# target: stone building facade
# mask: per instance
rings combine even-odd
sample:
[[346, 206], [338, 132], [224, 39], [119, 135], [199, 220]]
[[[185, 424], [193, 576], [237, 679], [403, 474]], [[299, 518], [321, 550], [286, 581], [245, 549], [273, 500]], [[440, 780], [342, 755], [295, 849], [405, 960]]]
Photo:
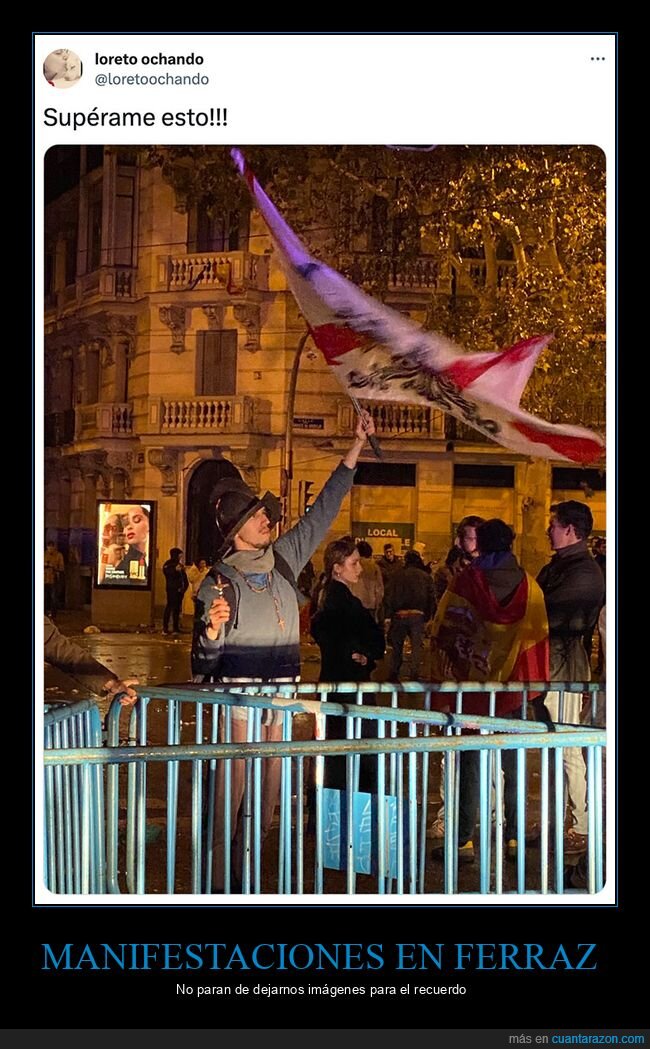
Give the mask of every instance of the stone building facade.
[[[45, 538], [54, 538], [66, 556], [66, 601], [71, 608], [89, 602], [96, 537], [97, 500], [128, 498], [157, 503], [155, 603], [164, 604], [164, 583], [160, 567], [172, 545], [183, 547], [187, 559], [213, 556], [213, 531], [206, 501], [217, 478], [237, 470], [253, 488], [283, 493], [287, 524], [294, 522], [344, 453], [354, 426], [354, 411], [311, 342], [261, 221], [254, 213], [246, 224], [218, 223], [194, 209], [184, 213], [158, 170], [141, 165], [137, 153], [113, 147], [73, 150], [77, 167], [59, 193], [51, 174], [57, 158], [50, 158], [51, 183], [45, 222]], [[445, 557], [455, 524], [466, 512], [502, 517], [516, 528], [519, 554], [534, 572], [549, 558], [545, 531], [553, 490], [551, 463], [523, 460], [433, 409], [370, 402], [384, 455], [382, 465], [366, 455], [360, 480], [342, 506], [332, 534], [362, 531], [380, 553], [388, 536], [398, 546], [422, 539], [432, 557]], [[392, 273], [386, 301], [422, 321], [432, 292], [447, 291], [446, 282], [425, 257]], [[589, 497], [599, 532], [605, 529], [604, 491], [595, 488]], [[455, 288], [463, 294], [463, 272], [454, 274]], [[561, 497], [585, 498], [583, 491], [561, 491]]]

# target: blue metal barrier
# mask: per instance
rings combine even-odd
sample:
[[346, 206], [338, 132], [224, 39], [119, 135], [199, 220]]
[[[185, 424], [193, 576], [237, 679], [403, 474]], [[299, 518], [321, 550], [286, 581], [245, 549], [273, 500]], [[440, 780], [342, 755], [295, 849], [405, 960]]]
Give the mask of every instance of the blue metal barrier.
[[[553, 892], [566, 892], [563, 847], [564, 808], [562, 758], [564, 747], [586, 748], [589, 831], [586, 891], [599, 892], [603, 885], [602, 728], [549, 725], [525, 719], [528, 690], [545, 691], [547, 684], [363, 684], [158, 688], [130, 711], [127, 741], [120, 739], [120, 706], [114, 703], [107, 720], [108, 749], [81, 752], [69, 746], [46, 756], [46, 775], [91, 765], [101, 777], [101, 764], [107, 767], [107, 887], [109, 892], [218, 892], [301, 894], [374, 892], [378, 894], [549, 892], [549, 860], [554, 857]], [[477, 750], [480, 756], [479, 847], [478, 881], [458, 872], [458, 752]], [[517, 749], [517, 841], [524, 843], [526, 822], [538, 805], [540, 829], [538, 876], [524, 847], [518, 847], [514, 876], [504, 857], [501, 770], [501, 754]], [[324, 785], [325, 764], [332, 755], [345, 757], [345, 788], [338, 811], [344, 813], [346, 826], [339, 830], [339, 856], [344, 853], [344, 878], [328, 868], [324, 841], [333, 826], [325, 821], [331, 800]], [[431, 793], [430, 754], [444, 753], [446, 820], [443, 864], [437, 866], [427, 851], [427, 811]], [[522, 720], [462, 715], [462, 696], [471, 692], [489, 693], [492, 711], [499, 691], [523, 692]], [[276, 758], [280, 758], [278, 853], [263, 844], [263, 778]], [[149, 840], [147, 817], [148, 790], [165, 809], [163, 857], [160, 844]], [[233, 814], [230, 801], [235, 783], [242, 792], [243, 843], [240, 862], [232, 854]], [[315, 828], [305, 827], [304, 771], [314, 764]], [[540, 768], [540, 798], [534, 804], [527, 796], [526, 756], [532, 750]], [[295, 713], [316, 716], [316, 740], [292, 740]], [[372, 796], [359, 791], [360, 762], [370, 757], [376, 774]], [[325, 740], [325, 723], [330, 716], [346, 717], [345, 740]], [[364, 850], [372, 840], [372, 859], [363, 858], [355, 809], [368, 820]], [[561, 699], [565, 692], [591, 692], [593, 698], [602, 685], [553, 684]], [[440, 693], [448, 693], [453, 714], [431, 710]], [[118, 832], [121, 798], [126, 810], [126, 841], [121, 846]], [[212, 878], [215, 858], [222, 864], [223, 882], [216, 886]], [[548, 749], [555, 751], [555, 791], [549, 774]], [[490, 796], [494, 780], [496, 816], [492, 822]], [[162, 884], [156, 871], [162, 860], [166, 874]], [[367, 706], [373, 696], [391, 705]], [[400, 702], [417, 703], [421, 709], [402, 709]], [[361, 736], [363, 722], [377, 735]], [[125, 877], [118, 875], [120, 855], [124, 858]], [[160, 732], [164, 745], [150, 737]], [[64, 891], [89, 891], [73, 885]], [[480, 735], [462, 735], [470, 728]]]
[[[104, 794], [102, 768], [83, 762], [79, 764], [46, 764], [44, 780], [44, 881], [47, 889], [54, 893], [101, 893], [106, 891], [105, 858]], [[46, 753], [70, 748], [82, 754], [84, 749], [102, 747], [102, 729], [99, 711], [94, 701], [84, 700], [73, 704], [46, 710], [44, 717], [44, 746]]]

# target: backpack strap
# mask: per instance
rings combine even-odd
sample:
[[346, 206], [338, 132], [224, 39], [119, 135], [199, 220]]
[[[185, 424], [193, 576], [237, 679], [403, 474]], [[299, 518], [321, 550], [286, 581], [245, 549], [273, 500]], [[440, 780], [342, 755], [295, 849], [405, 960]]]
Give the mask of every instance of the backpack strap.
[[275, 566], [280, 574], [288, 581], [294, 590], [300, 607], [307, 604], [309, 599], [298, 589], [296, 577], [290, 566], [280, 553], [277, 552], [274, 547], [273, 554], [274, 554]]

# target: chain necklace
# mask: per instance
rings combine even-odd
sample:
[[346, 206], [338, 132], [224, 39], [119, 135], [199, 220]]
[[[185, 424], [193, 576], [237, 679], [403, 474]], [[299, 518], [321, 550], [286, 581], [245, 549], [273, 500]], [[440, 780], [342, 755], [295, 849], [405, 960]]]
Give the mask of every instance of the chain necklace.
[[281, 631], [285, 630], [286, 623], [281, 613], [279, 602], [272, 585], [270, 573], [266, 573], [263, 585], [257, 585], [251, 582], [247, 576], [238, 569], [235, 569], [243, 580], [246, 586], [254, 593], [261, 593], [269, 590], [271, 597], [273, 601], [278, 625]]

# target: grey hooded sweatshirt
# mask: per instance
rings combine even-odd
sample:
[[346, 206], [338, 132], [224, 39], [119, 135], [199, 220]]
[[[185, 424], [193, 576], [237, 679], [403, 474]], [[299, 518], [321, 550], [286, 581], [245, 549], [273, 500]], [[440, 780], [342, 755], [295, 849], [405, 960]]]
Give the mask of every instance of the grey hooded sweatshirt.
[[[195, 681], [297, 681], [300, 673], [300, 638], [298, 596], [290, 581], [273, 565], [265, 584], [256, 576], [244, 575], [228, 562], [234, 555], [229, 555], [214, 565], [198, 591], [197, 617], [192, 648], [192, 671]], [[272, 545], [272, 551], [281, 555], [295, 578], [323, 540], [339, 511], [343, 499], [351, 489], [355, 472], [341, 462], [331, 475], [308, 513]], [[207, 638], [208, 611], [214, 599], [218, 596], [217, 581], [219, 575], [225, 585], [223, 595], [232, 608], [230, 618], [214, 641]]]

